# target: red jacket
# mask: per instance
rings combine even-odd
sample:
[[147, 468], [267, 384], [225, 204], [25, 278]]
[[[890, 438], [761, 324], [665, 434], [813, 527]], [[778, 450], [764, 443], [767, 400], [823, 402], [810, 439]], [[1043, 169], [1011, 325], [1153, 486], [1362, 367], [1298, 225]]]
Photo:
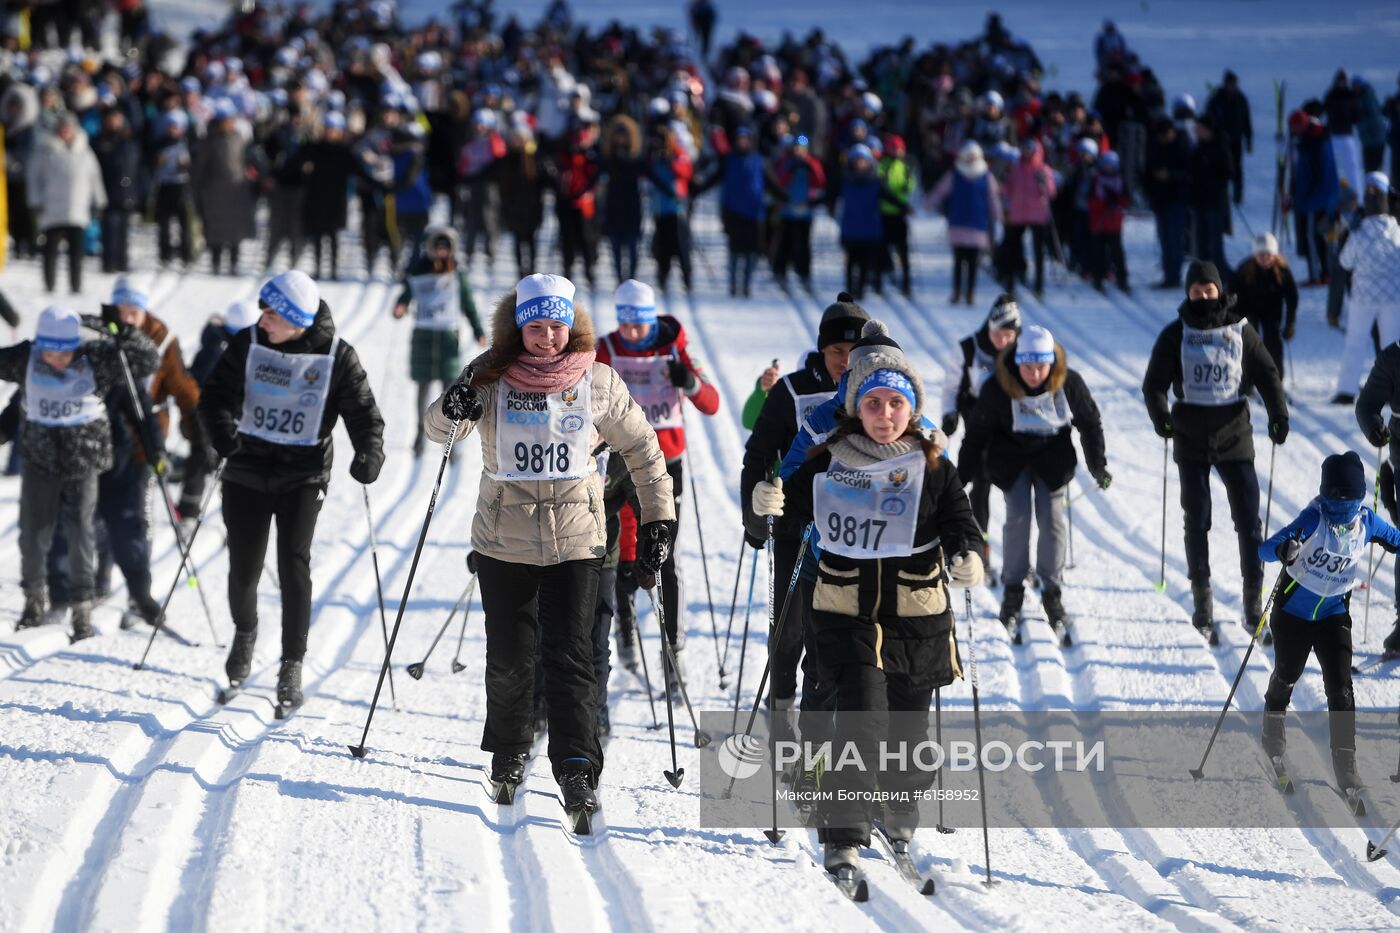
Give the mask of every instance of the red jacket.
[[1121, 234], [1122, 230], [1125, 210], [1130, 200], [1124, 188], [1122, 175], [1117, 172], [1110, 173], [1098, 171], [1093, 178], [1088, 203], [1088, 217], [1089, 229], [1092, 234], [1112, 235]]

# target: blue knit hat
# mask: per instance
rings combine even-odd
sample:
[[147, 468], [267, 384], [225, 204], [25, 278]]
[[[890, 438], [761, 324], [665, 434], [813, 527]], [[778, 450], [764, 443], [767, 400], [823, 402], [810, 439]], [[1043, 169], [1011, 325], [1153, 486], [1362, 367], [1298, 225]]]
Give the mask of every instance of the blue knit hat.
[[144, 311], [150, 311], [150, 302], [149, 295], [143, 290], [134, 285], [127, 277], [121, 277], [115, 282], [111, 302], [115, 305], [128, 305], [137, 307]]
[[916, 411], [919, 407], [914, 385], [905, 374], [895, 369], [879, 369], [867, 376], [861, 383], [856, 392], [856, 400], [857, 406], [868, 392], [878, 388], [890, 389], [898, 392], [906, 398], [911, 408]]
[[42, 351], [76, 351], [81, 343], [80, 333], [81, 319], [75, 310], [51, 305], [42, 311], [37, 324], [35, 344]]

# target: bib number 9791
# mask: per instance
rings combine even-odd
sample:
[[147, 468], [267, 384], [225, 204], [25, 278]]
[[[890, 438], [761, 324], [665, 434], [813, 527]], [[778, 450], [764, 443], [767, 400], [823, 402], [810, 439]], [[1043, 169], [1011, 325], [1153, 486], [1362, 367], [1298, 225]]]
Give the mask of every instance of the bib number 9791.
[[1223, 384], [1227, 379], [1231, 371], [1231, 367], [1224, 364], [1194, 364], [1193, 369], [1194, 381], [1197, 385], [1216, 384]]
[[878, 549], [887, 524], [885, 520], [871, 519], [858, 520], [853, 516], [844, 516], [831, 511], [827, 516], [828, 537], [831, 542], [843, 544], [848, 548], [858, 548], [864, 550]]
[[252, 414], [253, 422], [256, 428], [282, 434], [301, 434], [305, 426], [305, 412], [271, 407], [254, 406]]
[[514, 448], [516, 472], [526, 472], [539, 474], [547, 472], [564, 472], [569, 470], [570, 460], [568, 445], [563, 443], [539, 444], [528, 445], [520, 441]]

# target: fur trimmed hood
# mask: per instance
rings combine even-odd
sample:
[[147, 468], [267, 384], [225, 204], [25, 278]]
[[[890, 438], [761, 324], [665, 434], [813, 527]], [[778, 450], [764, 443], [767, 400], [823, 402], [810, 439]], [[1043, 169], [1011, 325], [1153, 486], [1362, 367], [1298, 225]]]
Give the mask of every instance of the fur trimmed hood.
[[[1000, 351], [997, 358], [996, 379], [1011, 399], [1020, 399], [1031, 393], [1021, 380], [1017, 365], [1014, 360], [1018, 339], [1010, 343]], [[1060, 343], [1055, 341], [1055, 362], [1047, 379], [1042, 387], [1042, 391], [1053, 394], [1063, 388], [1068, 371], [1065, 351]]]

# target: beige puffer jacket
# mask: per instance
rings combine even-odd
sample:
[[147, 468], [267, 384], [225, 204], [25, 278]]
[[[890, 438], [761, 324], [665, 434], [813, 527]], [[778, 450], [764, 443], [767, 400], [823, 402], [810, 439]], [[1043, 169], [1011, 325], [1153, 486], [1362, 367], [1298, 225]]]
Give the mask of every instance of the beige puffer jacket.
[[[481, 422], [459, 424], [457, 442], [479, 429], [484, 467], [480, 482], [478, 505], [472, 528], [471, 544], [475, 551], [499, 560], [540, 566], [603, 557], [606, 547], [602, 478], [597, 472], [576, 480], [540, 481], [499, 481], [491, 477], [499, 470], [496, 455], [496, 420], [498, 383], [479, 386], [486, 410]], [[642, 511], [641, 523], [676, 519], [671, 481], [656, 435], [620, 376], [607, 364], [595, 363], [592, 368], [593, 447], [600, 438], [625, 462], [635, 484]], [[425, 413], [426, 436], [435, 443], [445, 443], [453, 422], [442, 412], [440, 396]], [[569, 349], [577, 349], [586, 334], [591, 347], [592, 325], [583, 309], [578, 307]], [[513, 327], [513, 299], [498, 306], [492, 334]]]

